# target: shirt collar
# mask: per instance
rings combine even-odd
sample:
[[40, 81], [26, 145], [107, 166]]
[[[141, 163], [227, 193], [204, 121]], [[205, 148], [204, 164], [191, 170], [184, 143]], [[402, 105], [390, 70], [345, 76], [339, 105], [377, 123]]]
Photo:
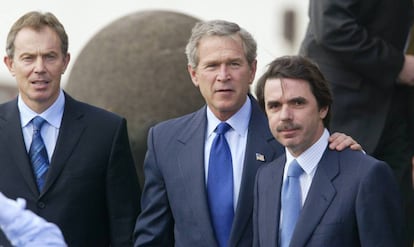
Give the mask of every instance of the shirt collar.
[[[243, 136], [247, 134], [248, 126], [251, 114], [251, 101], [249, 97], [246, 97], [247, 99], [241, 108], [230, 118], [226, 121], [232, 128], [235, 132], [241, 136]], [[207, 128], [207, 136], [210, 136], [214, 131], [217, 126], [221, 121], [213, 114], [209, 107], [207, 107], [207, 119], [208, 123]]]
[[20, 113], [21, 122], [21, 126], [24, 127], [36, 116], [40, 116], [46, 120], [49, 124], [56, 128], [60, 128], [61, 123], [63, 115], [65, 100], [63, 90], [60, 90], [59, 96], [56, 100], [50, 107], [40, 114], [38, 114], [28, 107], [22, 99], [19, 93], [17, 105]]
[[[330, 135], [329, 131], [325, 128], [323, 133], [316, 143], [315, 143], [296, 158], [297, 161], [305, 172], [307, 174], [311, 174], [317, 166], [328, 144], [328, 139]], [[286, 148], [286, 164], [290, 164], [293, 159], [295, 159]]]

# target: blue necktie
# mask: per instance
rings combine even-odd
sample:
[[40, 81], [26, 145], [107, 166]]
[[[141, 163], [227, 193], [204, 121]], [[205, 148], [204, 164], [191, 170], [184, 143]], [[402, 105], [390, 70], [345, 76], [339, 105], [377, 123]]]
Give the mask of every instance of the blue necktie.
[[228, 123], [222, 122], [217, 127], [215, 131], [216, 132], [216, 136], [212, 143], [209, 161], [207, 186], [209, 206], [210, 206], [210, 213], [216, 237], [220, 247], [224, 247], [227, 246], [234, 216], [233, 199], [233, 173], [231, 153], [229, 146], [224, 135], [231, 127]]
[[289, 167], [286, 180], [283, 185], [282, 192], [282, 201], [281, 203], [283, 216], [282, 218], [281, 235], [280, 237], [281, 247], [288, 247], [290, 243], [293, 232], [302, 207], [301, 202], [301, 189], [299, 180], [299, 176], [304, 172], [296, 160], [293, 160]]
[[41, 192], [43, 188], [49, 164], [48, 156], [40, 131], [42, 126], [46, 120], [39, 116], [32, 119], [33, 129], [33, 133], [32, 142], [29, 150], [29, 154], [39, 191]]

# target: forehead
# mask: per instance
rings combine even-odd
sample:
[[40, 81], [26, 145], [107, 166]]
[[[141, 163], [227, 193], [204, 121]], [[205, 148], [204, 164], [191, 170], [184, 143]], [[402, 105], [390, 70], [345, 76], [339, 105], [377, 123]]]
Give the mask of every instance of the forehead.
[[55, 31], [50, 28], [45, 26], [40, 29], [41, 30], [36, 30], [32, 28], [27, 27], [20, 30], [17, 34], [14, 43], [16, 51], [39, 51], [60, 50], [61, 43], [59, 37]]
[[237, 35], [233, 35], [229, 36], [206, 36], [201, 39], [199, 43], [198, 50], [200, 60], [204, 60], [226, 58], [231, 57], [243, 59], [245, 58], [243, 46], [241, 38]]
[[288, 99], [296, 97], [306, 97], [304, 98], [314, 97], [309, 84], [307, 81], [301, 79], [291, 78], [271, 78], [266, 81], [264, 89], [264, 93], [265, 99], [275, 99], [284, 98]]

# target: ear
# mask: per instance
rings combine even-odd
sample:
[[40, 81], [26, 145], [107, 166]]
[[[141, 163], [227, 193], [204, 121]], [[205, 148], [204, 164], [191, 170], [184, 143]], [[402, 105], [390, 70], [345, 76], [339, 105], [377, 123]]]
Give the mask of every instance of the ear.
[[326, 107], [323, 107], [319, 110], [319, 114], [321, 119], [325, 119], [325, 118], [327, 115], [329, 108], [329, 106], [324, 106]]
[[65, 72], [70, 61], [70, 52], [69, 54], [68, 52], [64, 58], [64, 65], [62, 73], [63, 75], [64, 73]]
[[197, 72], [196, 69], [194, 69], [191, 65], [187, 65], [187, 68], [192, 81], [195, 86], [198, 87], [199, 85], [197, 76]]
[[8, 56], [5, 56], [4, 58], [4, 62], [10, 72], [12, 76], [15, 76], [14, 67], [14, 65], [13, 67], [14, 63], [13, 59]]
[[250, 84], [252, 84], [254, 80], [257, 68], [257, 60], [254, 60], [250, 65]]

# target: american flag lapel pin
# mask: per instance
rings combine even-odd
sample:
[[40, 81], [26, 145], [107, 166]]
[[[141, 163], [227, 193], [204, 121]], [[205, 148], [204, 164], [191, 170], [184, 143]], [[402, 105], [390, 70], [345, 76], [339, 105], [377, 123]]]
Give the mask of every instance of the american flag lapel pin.
[[256, 159], [257, 161], [261, 161], [264, 162], [265, 160], [265, 156], [264, 155], [260, 153], [256, 153]]

